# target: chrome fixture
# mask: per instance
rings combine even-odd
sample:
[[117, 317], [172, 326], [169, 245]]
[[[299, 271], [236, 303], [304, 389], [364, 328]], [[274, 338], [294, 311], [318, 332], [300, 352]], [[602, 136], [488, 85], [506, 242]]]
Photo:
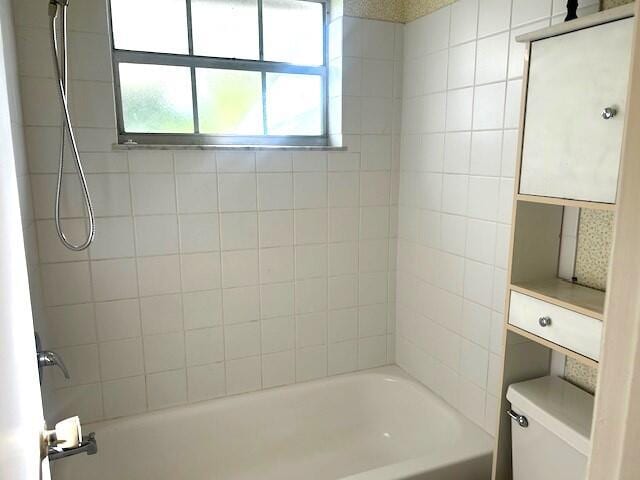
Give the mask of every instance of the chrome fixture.
[[57, 366], [62, 372], [66, 380], [71, 378], [70, 377], [68, 370], [61, 357], [56, 353], [52, 351], [37, 351], [37, 365], [40, 372], [44, 367]]
[[[95, 237], [95, 221], [93, 209], [85, 175], [83, 169], [71, 120], [68, 101], [68, 78], [67, 11], [69, 0], [49, 0], [49, 9], [51, 45], [55, 74], [57, 78], [57, 85], [63, 113], [60, 151], [54, 215], [57, 234], [64, 246], [73, 251], [82, 251], [89, 247]], [[61, 225], [60, 212], [60, 202], [62, 193], [64, 164], [65, 140], [67, 134], [70, 142], [75, 169], [81, 185], [85, 207], [88, 217], [88, 232], [84, 242], [77, 244], [72, 243], [66, 236]], [[58, 33], [57, 29], [58, 17], [60, 18], [60, 48], [58, 44]]]
[[617, 109], [614, 107], [608, 107], [604, 108], [602, 113], [601, 115], [603, 119], [607, 120], [611, 119], [617, 115]]
[[539, 318], [538, 322], [541, 327], [546, 327], [551, 325], [552, 321], [552, 320], [550, 317], [546, 316]]
[[511, 418], [517, 422], [519, 426], [523, 428], [527, 428], [529, 425], [528, 419], [523, 415], [520, 415], [516, 413], [512, 410], [511, 409], [506, 412]]
[[68, 449], [63, 449], [59, 447], [49, 446], [47, 454], [50, 462], [58, 460], [67, 457], [85, 453], [88, 455], [92, 455], [97, 454], [98, 450], [97, 443], [94, 432], [92, 432], [82, 438], [82, 442], [76, 447]]

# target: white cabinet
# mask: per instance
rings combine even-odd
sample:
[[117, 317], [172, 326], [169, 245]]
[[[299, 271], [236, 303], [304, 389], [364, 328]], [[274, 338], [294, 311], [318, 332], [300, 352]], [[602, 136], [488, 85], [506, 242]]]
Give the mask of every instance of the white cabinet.
[[[520, 185], [519, 192], [523, 194], [608, 203], [615, 203], [626, 101], [633, 19], [628, 18], [532, 42], [530, 51]], [[618, 112], [610, 120], [602, 117], [606, 107]]]

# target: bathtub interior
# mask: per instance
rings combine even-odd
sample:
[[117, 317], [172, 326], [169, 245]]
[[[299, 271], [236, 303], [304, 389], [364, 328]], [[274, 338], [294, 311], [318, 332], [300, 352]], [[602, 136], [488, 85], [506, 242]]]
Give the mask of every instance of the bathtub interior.
[[55, 480], [72, 480], [76, 478], [158, 480], [181, 478], [191, 480], [218, 479], [287, 479], [302, 478], [335, 479], [349, 477], [354, 479], [367, 478], [379, 468], [379, 478], [409, 478], [413, 475], [444, 467], [451, 470], [467, 461], [481, 459], [487, 464], [491, 449], [491, 437], [461, 416], [423, 387], [405, 377], [398, 368], [389, 367], [371, 371], [217, 400], [90, 426], [100, 439], [100, 454], [92, 457], [78, 457], [54, 466]]

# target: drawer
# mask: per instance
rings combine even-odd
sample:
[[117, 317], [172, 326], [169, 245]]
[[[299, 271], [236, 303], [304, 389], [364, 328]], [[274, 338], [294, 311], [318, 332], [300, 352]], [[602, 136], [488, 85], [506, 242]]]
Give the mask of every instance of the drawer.
[[[595, 360], [599, 360], [602, 326], [602, 322], [598, 320], [511, 290], [509, 314], [509, 324], [513, 325], [561, 346]], [[547, 319], [546, 323], [540, 319]]]

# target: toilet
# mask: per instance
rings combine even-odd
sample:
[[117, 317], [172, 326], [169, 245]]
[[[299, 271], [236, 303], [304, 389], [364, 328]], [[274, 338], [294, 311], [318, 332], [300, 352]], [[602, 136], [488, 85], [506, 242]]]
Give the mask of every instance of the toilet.
[[507, 399], [512, 405], [507, 414], [511, 415], [513, 480], [584, 480], [590, 447], [590, 435], [594, 400], [593, 396], [559, 377], [549, 376], [510, 385], [507, 392]]

